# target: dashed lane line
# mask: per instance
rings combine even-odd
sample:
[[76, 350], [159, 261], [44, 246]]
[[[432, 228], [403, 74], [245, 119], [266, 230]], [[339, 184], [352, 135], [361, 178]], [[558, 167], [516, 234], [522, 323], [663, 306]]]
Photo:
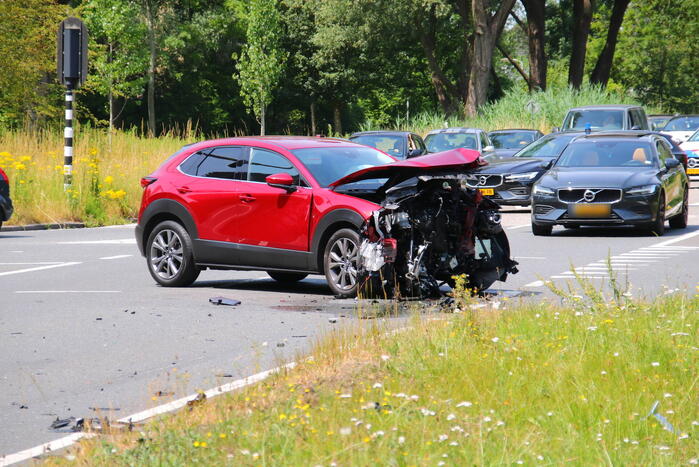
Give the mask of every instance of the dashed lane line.
[[24, 273], [37, 271], [50, 269], [75, 265], [82, 264], [82, 262], [68, 262], [64, 263], [54, 264], [42, 266], [11, 271], [3, 272], [0, 273], [0, 276], [7, 276], [11, 275]]
[[87, 245], [92, 244], [96, 245], [109, 244], [136, 244], [136, 238], [130, 238], [128, 239], [118, 239], [106, 240], [84, 241], [71, 241], [57, 242], [57, 244], [66, 245]]
[[131, 257], [134, 255], [127, 254], [125, 255], [119, 255], [104, 257], [98, 258], [101, 260], [110, 260], [119, 259]]
[[102, 294], [117, 293], [121, 293], [121, 291], [107, 290], [45, 290], [28, 290], [24, 291], [15, 291], [16, 294], [69, 294]]

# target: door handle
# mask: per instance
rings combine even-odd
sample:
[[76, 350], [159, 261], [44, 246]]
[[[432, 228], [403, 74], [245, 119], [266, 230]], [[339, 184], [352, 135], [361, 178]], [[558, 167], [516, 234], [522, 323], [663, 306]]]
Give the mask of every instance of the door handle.
[[241, 194], [243, 195], [239, 195], [239, 198], [242, 202], [247, 203], [255, 201], [256, 199], [255, 197], [249, 194]]
[[182, 194], [190, 193], [192, 190], [187, 186], [182, 186], [177, 188], [177, 191]]

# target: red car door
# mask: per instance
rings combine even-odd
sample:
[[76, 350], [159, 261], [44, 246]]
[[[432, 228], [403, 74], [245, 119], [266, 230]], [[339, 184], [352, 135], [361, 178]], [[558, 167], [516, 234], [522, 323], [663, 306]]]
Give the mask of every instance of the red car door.
[[235, 215], [238, 207], [238, 186], [246, 175], [247, 163], [249, 149], [241, 146], [224, 146], [213, 148], [207, 155], [206, 151], [193, 154], [182, 163], [179, 168], [185, 175], [175, 181], [175, 187], [193, 215], [198, 228], [199, 238], [206, 240], [233, 242], [237, 239]]
[[[284, 156], [274, 151], [256, 148], [251, 148], [246, 181], [241, 181], [238, 186], [237, 210], [235, 216], [237, 243], [256, 246], [302, 251], [309, 251], [309, 230], [312, 190], [303, 180], [295, 166]], [[293, 192], [267, 185], [265, 178], [269, 175], [288, 172], [295, 181]]]

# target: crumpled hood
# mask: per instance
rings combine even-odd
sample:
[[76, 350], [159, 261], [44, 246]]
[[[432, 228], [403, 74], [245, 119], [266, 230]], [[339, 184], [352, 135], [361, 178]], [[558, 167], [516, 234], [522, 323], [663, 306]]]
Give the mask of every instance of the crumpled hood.
[[381, 187], [385, 190], [407, 179], [420, 175], [425, 175], [430, 173], [459, 172], [469, 171], [488, 164], [480, 155], [478, 151], [462, 148], [450, 150], [412, 158], [384, 165], [365, 168], [345, 176], [329, 185], [330, 189], [346, 184], [369, 179], [386, 178], [389, 180]]
[[657, 173], [657, 169], [640, 169], [632, 170], [619, 168], [591, 169], [587, 169], [579, 167], [554, 167], [554, 168], [548, 171], [539, 182], [542, 186], [561, 188], [568, 186], [575, 187], [598, 188], [624, 188], [651, 183]]

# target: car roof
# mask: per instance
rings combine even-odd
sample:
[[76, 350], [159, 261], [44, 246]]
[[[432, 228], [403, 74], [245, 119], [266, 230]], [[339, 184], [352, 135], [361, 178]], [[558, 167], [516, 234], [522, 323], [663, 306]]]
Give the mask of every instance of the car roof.
[[396, 131], [386, 130], [387, 131], [378, 130], [376, 131], [368, 131], [356, 132], [351, 134], [350, 138], [358, 136], [369, 135], [376, 135], [397, 136], [404, 136], [415, 133], [408, 131]]
[[593, 110], [597, 109], [601, 110], [605, 109], [610, 110], [622, 110], [634, 108], [643, 108], [639, 105], [635, 105], [621, 104], [616, 105], [614, 104], [601, 104], [599, 105], [590, 105], [574, 107], [568, 110], [570, 111], [585, 110]]
[[342, 146], [349, 147], [362, 146], [350, 141], [338, 138], [315, 137], [293, 136], [245, 136], [241, 137], [233, 137], [202, 141], [185, 146], [197, 150], [219, 145], [241, 145], [253, 146], [257, 144], [275, 146], [282, 149], [291, 150], [305, 148], [314, 148], [334, 146]]
[[541, 131], [536, 129], [520, 128], [513, 128], [511, 129], [507, 129], [493, 130], [488, 132], [488, 134], [504, 132], [515, 132], [513, 131], [520, 132], [524, 131], [535, 132], [539, 132]]
[[587, 140], [604, 139], [633, 140], [645, 139], [650, 141], [652, 136], [661, 136], [656, 132], [644, 130], [629, 130], [625, 131], [613, 131], [593, 132], [589, 134], [583, 134], [570, 142], [578, 142]]
[[485, 130], [479, 128], [461, 127], [448, 127], [450, 128], [445, 128], [430, 130], [427, 135], [435, 134], [444, 133], [470, 133], [485, 132]]

